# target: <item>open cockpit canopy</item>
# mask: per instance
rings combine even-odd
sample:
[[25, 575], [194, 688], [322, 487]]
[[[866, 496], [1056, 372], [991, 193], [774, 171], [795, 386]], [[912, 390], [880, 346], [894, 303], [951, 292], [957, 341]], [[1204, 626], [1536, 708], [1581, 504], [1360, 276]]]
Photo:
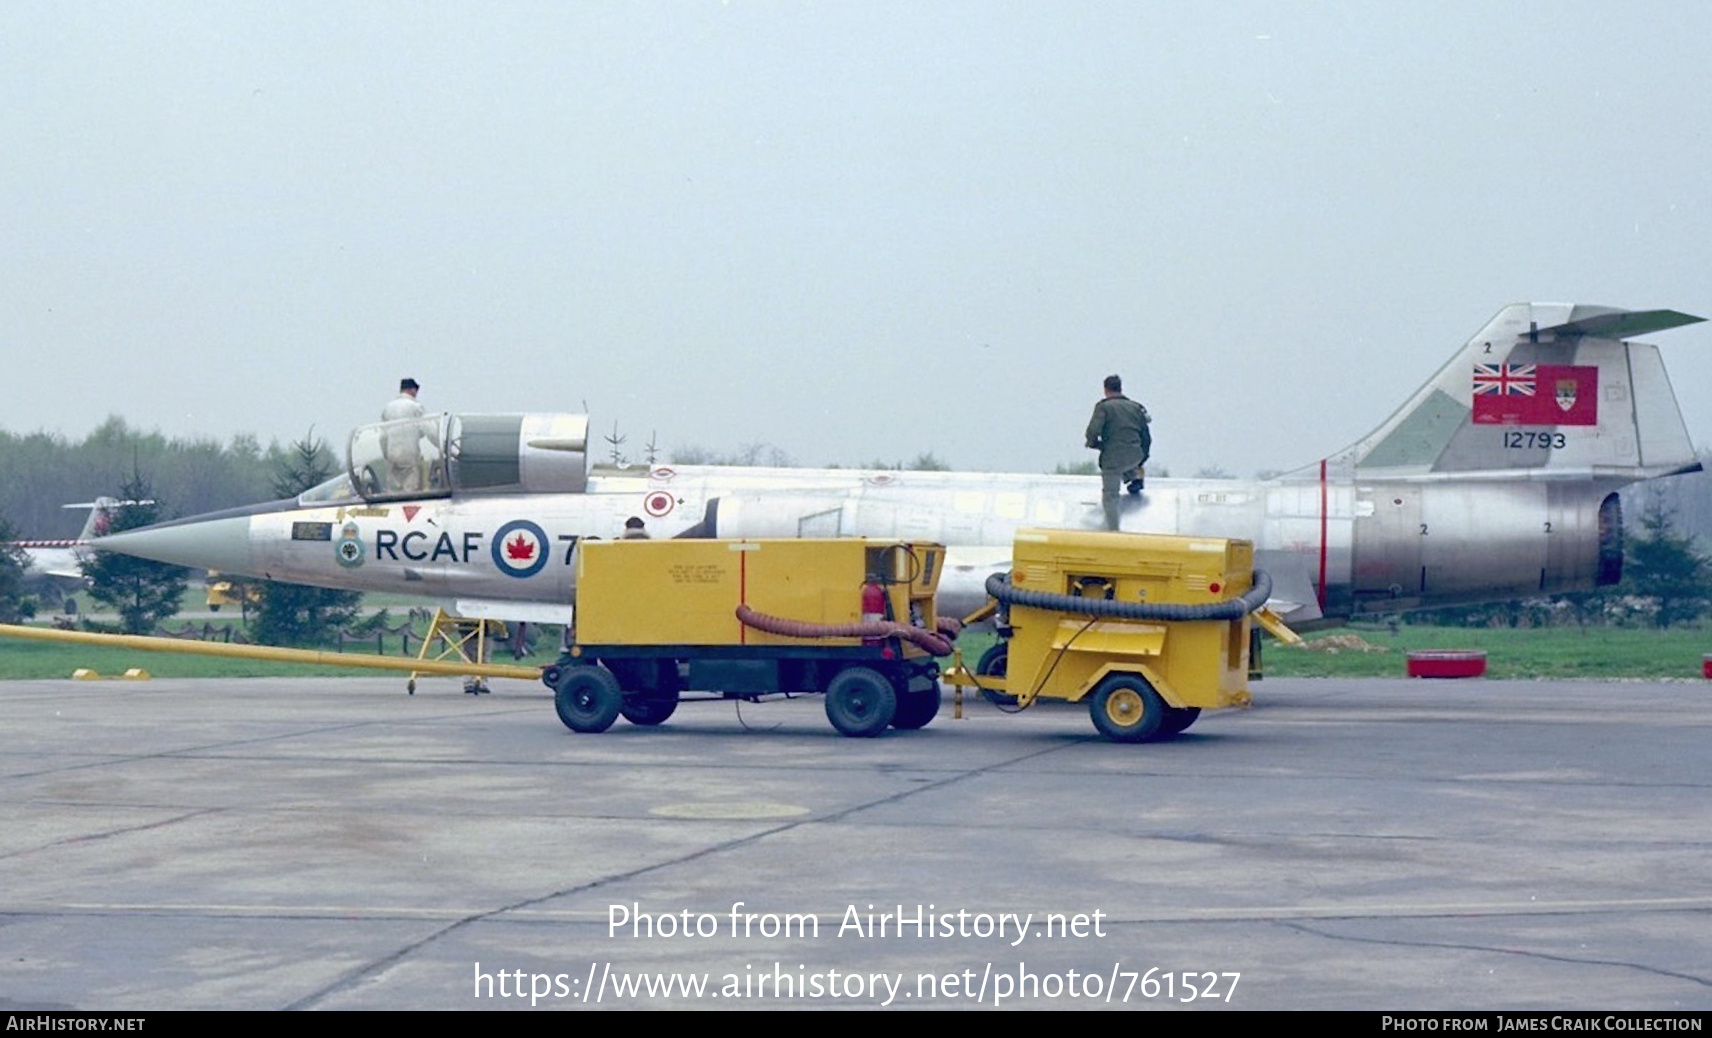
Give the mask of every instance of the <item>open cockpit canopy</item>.
[[488, 494], [521, 493], [578, 493], [587, 487], [587, 415], [557, 414], [440, 414], [360, 426], [349, 437], [346, 471], [300, 495], [297, 501], [306, 506], [443, 497], [476, 490]]

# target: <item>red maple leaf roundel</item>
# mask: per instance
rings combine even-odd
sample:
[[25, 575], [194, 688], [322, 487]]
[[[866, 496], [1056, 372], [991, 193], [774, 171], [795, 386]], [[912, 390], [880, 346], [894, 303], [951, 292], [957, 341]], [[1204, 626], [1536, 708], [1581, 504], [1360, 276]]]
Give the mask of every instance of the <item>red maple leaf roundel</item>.
[[536, 545], [519, 531], [515, 537], [506, 542], [505, 549], [508, 560], [528, 561], [534, 557]]

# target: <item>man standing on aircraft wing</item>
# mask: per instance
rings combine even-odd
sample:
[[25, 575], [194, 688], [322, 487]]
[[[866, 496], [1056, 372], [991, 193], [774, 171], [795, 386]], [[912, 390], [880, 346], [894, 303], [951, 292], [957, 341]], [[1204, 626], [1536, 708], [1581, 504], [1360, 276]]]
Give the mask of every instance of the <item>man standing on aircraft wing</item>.
[[403, 378], [400, 383], [400, 394], [385, 405], [381, 417], [384, 422], [400, 422], [384, 430], [383, 453], [388, 463], [388, 492], [411, 492], [425, 489], [419, 440], [422, 433], [421, 422], [406, 420], [421, 419], [425, 413], [423, 406], [416, 399], [420, 386], [413, 378]]
[[1124, 396], [1120, 376], [1113, 374], [1104, 379], [1104, 398], [1096, 404], [1086, 432], [1086, 447], [1098, 450], [1102, 485], [1102, 503], [1107, 529], [1119, 530], [1121, 483], [1127, 483], [1129, 494], [1139, 495], [1143, 485], [1141, 468], [1149, 458], [1151, 449], [1150, 416], [1144, 406]]

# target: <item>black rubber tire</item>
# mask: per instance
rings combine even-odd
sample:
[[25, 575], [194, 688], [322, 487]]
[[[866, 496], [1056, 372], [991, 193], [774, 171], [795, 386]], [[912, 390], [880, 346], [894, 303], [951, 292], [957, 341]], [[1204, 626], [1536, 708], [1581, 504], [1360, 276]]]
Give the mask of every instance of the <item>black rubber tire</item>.
[[598, 666], [573, 666], [563, 668], [555, 694], [555, 706], [561, 721], [574, 732], [599, 733], [610, 727], [620, 714], [624, 698], [618, 683], [611, 673]]
[[1121, 742], [1142, 742], [1154, 737], [1159, 731], [1164, 720], [1167, 708], [1163, 700], [1145, 679], [1135, 674], [1120, 673], [1107, 676], [1090, 698], [1090, 711], [1095, 727], [1110, 740]]
[[[1008, 642], [1001, 641], [989, 647], [982, 655], [977, 663], [975, 672], [977, 676], [1006, 677], [1008, 670]], [[1009, 708], [1017, 705], [1017, 696], [997, 689], [982, 688], [981, 693], [993, 705]]]
[[634, 694], [626, 698], [620, 712], [625, 719], [634, 724], [644, 726], [653, 726], [661, 724], [671, 717], [678, 705], [679, 701], [677, 694], [672, 692], [656, 693]]
[[906, 691], [899, 695], [896, 709], [891, 726], [900, 730], [915, 730], [926, 726], [935, 718], [940, 709], [942, 696], [939, 682], [933, 681], [930, 689]]
[[1197, 707], [1176, 708], [1167, 706], [1156, 737], [1174, 736], [1188, 729], [1199, 717], [1201, 710]]
[[825, 694], [825, 709], [828, 719], [837, 730], [849, 737], [872, 737], [881, 733], [893, 722], [897, 709], [897, 694], [890, 680], [875, 670], [865, 667], [852, 667], [839, 672], [831, 681]]

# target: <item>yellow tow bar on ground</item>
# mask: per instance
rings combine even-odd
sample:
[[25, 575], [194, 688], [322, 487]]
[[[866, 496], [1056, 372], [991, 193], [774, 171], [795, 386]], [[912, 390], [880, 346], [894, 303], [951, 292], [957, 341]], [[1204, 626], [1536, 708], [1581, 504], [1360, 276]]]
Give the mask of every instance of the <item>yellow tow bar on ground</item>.
[[233, 658], [435, 675], [496, 677], [535, 681], [541, 678], [541, 668], [454, 660], [395, 659], [377, 656], [265, 646], [252, 646], [190, 641], [153, 636], [107, 634], [0, 624], [0, 636], [29, 640], [134, 649], [144, 651]]

